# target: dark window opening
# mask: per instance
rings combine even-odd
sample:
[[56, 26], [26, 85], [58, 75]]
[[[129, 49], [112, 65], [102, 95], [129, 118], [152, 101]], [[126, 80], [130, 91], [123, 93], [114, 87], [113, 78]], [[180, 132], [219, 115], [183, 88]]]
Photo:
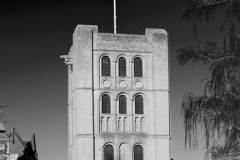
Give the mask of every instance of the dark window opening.
[[143, 160], [143, 149], [141, 145], [136, 145], [134, 148], [134, 160]]
[[119, 114], [126, 114], [126, 108], [127, 106], [126, 101], [126, 97], [123, 95], [122, 94], [119, 98]]
[[104, 160], [114, 160], [114, 149], [112, 145], [106, 145], [104, 149]]
[[137, 95], [135, 98], [135, 114], [143, 114], [143, 97], [141, 95]]
[[138, 57], [134, 59], [134, 77], [142, 77], [142, 59], [139, 57]]
[[126, 77], [126, 61], [124, 57], [120, 57], [122, 58], [119, 58], [119, 63], [118, 61], [119, 67], [119, 77]]
[[111, 71], [110, 58], [108, 56], [104, 56], [103, 58], [102, 56], [102, 76], [110, 76], [111, 75]]
[[111, 109], [110, 96], [106, 94], [102, 96], [102, 113], [111, 113]]

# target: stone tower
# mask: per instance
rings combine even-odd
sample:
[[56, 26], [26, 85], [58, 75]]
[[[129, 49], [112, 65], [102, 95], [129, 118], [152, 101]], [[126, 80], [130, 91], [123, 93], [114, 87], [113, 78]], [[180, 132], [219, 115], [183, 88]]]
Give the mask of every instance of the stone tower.
[[73, 44], [68, 55], [62, 56], [68, 66], [68, 136], [69, 142], [68, 146], [69, 152], [68, 160], [170, 160], [170, 116], [169, 99], [170, 95], [169, 86], [169, 68], [168, 45], [168, 37], [167, 32], [163, 29], [151, 29], [147, 28], [144, 35], [117, 34], [107, 33], [98, 33], [98, 26], [86, 25], [78, 25], [75, 30], [73, 36]]

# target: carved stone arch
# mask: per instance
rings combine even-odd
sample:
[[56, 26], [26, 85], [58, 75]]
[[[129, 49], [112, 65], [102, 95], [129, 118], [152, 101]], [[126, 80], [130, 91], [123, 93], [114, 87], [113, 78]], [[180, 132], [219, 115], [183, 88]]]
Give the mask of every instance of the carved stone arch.
[[128, 60], [127, 56], [125, 54], [121, 54], [116, 57], [116, 61], [120, 60], [118, 59], [122, 57], [123, 57], [127, 60]]
[[140, 92], [136, 91], [138, 92], [135, 92], [129, 96], [133, 97], [132, 98], [133, 101], [134, 99], [137, 95], [142, 95], [145, 101], [148, 101], [148, 97], [147, 94]]
[[99, 61], [101, 64], [101, 60], [104, 56], [108, 56], [110, 59], [112, 63], [113, 60], [113, 56], [112, 58], [111, 54], [107, 53], [102, 53], [99, 57]]
[[[110, 54], [106, 53], [102, 53], [104, 54], [100, 55], [99, 60], [99, 70], [100, 76], [112, 76], [112, 59], [113, 59]], [[104, 61], [105, 62], [107, 62], [103, 64], [103, 58], [105, 58], [103, 57], [109, 58], [109, 63], [107, 58], [106, 61]]]
[[116, 73], [117, 77], [123, 77], [123, 78], [128, 76], [129, 73], [128, 68], [129, 68], [128, 65], [128, 60], [126, 55], [125, 54], [121, 54], [117, 56], [116, 59]]
[[[127, 114], [131, 112], [130, 111], [129, 106], [130, 106], [129, 101], [129, 95], [125, 92], [120, 92], [116, 95], [116, 99], [117, 103], [116, 102], [117, 106], [116, 104], [117, 114], [121, 114], [120, 110], [121, 110], [121, 105], [124, 105], [124, 104], [121, 104], [121, 103], [122, 100], [123, 103], [123, 99], [121, 99], [121, 100], [120, 102], [120, 98], [121, 96], [125, 96], [125, 106], [126, 111], [127, 112], [123, 114]], [[124, 106], [122, 106], [123, 108]]]
[[125, 142], [124, 142], [120, 144], [119, 147], [119, 160], [131, 160], [131, 148], [129, 144]]
[[146, 149], [144, 145], [142, 143], [138, 142], [139, 143], [135, 143], [132, 148], [132, 160], [146, 160], [144, 159], [145, 155], [144, 157], [146, 150]]
[[132, 145], [132, 148], [131, 148], [133, 152], [133, 150], [136, 145], [140, 145], [144, 148], [142, 149], [146, 149], [146, 144], [143, 142], [138, 141], [140, 140], [135, 140]]
[[136, 108], [135, 103], [135, 99], [138, 95], [142, 96], [143, 100], [143, 114], [147, 114], [148, 112], [148, 100], [147, 95], [141, 92], [136, 92], [131, 95], [133, 95], [132, 98], [133, 103], [131, 104], [133, 104], [132, 108], [133, 110], [134, 115], [135, 113], [135, 108], [136, 110], [135, 106]]
[[100, 112], [102, 113], [106, 113], [111, 114], [112, 112], [112, 104], [111, 100], [112, 102], [111, 94], [104, 92], [106, 93], [101, 94], [100, 97], [100, 109], [101, 107]]
[[99, 99], [101, 99], [104, 94], [108, 94], [112, 100], [113, 98], [114, 100], [114, 95], [111, 95], [113, 94], [107, 91], [104, 91], [99, 94]]
[[125, 98], [129, 98], [129, 94], [127, 92], [121, 91], [116, 94], [116, 99], [119, 99], [119, 96], [124, 95], [127, 97]]
[[111, 142], [108, 142], [104, 144], [102, 148], [102, 154], [103, 152], [102, 156], [103, 155], [102, 159], [105, 160], [114, 160], [116, 153], [116, 149], [115, 145]]
[[140, 78], [145, 77], [146, 73], [145, 72], [145, 61], [143, 56], [141, 55], [135, 55], [132, 59], [132, 71], [133, 75], [131, 76], [138, 78]]
[[139, 57], [140, 58], [142, 59], [142, 62], [145, 62], [144, 57], [141, 55], [135, 55], [132, 57], [132, 61], [131, 62], [133, 63], [135, 58]]

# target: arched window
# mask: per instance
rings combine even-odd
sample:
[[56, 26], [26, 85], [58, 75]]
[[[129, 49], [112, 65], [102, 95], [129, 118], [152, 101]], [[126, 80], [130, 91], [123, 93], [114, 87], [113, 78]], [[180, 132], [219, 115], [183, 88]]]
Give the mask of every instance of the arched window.
[[141, 145], [136, 145], [134, 148], [134, 160], [143, 160], [143, 149]]
[[126, 106], [126, 97], [123, 95], [122, 94], [119, 98], [119, 114], [126, 114], [127, 113], [126, 108], [127, 104]]
[[119, 58], [118, 64], [119, 70], [119, 77], [126, 77], [126, 61], [124, 57], [120, 57], [122, 58]]
[[102, 59], [102, 76], [110, 76], [111, 75], [111, 71], [110, 58], [107, 56], [103, 56]]
[[104, 149], [104, 160], [114, 160], [114, 149], [112, 145], [106, 145]]
[[139, 57], [138, 57], [134, 59], [134, 77], [142, 77], [142, 59]]
[[141, 95], [137, 95], [135, 98], [135, 114], [143, 114], [144, 113], [143, 108], [143, 97]]
[[111, 113], [111, 107], [110, 100], [110, 96], [106, 94], [102, 96], [102, 113]]
[[119, 155], [119, 160], [131, 160], [131, 156], [130, 151], [131, 150], [129, 145], [125, 143], [122, 143], [119, 148], [119, 153], [120, 157]]

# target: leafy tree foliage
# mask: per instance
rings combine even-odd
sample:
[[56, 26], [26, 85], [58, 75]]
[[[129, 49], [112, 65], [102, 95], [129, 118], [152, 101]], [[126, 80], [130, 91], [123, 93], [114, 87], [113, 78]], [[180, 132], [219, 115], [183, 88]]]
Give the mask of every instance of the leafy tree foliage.
[[206, 141], [206, 154], [205, 159], [211, 158], [216, 160], [233, 159], [239, 159], [240, 151], [240, 36], [239, 32], [240, 12], [240, 0], [188, 0], [186, 9], [182, 16], [182, 21], [193, 21], [193, 33], [197, 40], [197, 25], [211, 20], [218, 16], [227, 22], [218, 27], [220, 31], [224, 31], [224, 39], [221, 45], [213, 41], [208, 42], [200, 41], [197, 44], [184, 47], [177, 50], [177, 59], [180, 67], [184, 66], [191, 61], [194, 64], [199, 62], [205, 65], [209, 66], [209, 71], [211, 75], [210, 79], [204, 79], [206, 82], [205, 89], [203, 95], [197, 96], [192, 93], [186, 93], [183, 97], [181, 112], [184, 118], [185, 136], [185, 147], [188, 146], [195, 149], [197, 146], [197, 126], [201, 126], [204, 130]]

